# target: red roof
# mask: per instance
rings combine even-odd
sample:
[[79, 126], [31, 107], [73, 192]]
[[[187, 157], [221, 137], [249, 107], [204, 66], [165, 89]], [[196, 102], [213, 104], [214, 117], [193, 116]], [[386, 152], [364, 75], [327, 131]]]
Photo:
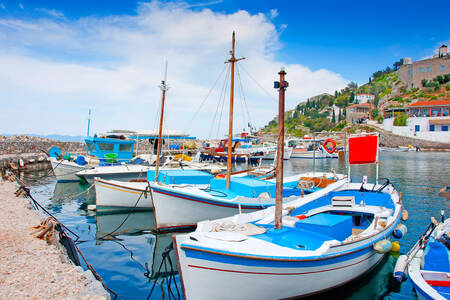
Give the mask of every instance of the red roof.
[[347, 107], [349, 108], [361, 106], [373, 106], [373, 104], [367, 102], [366, 103], [358, 104], [354, 104]]
[[418, 101], [412, 104], [408, 105], [408, 107], [414, 107], [433, 106], [450, 106], [450, 100], [433, 100], [431, 101]]

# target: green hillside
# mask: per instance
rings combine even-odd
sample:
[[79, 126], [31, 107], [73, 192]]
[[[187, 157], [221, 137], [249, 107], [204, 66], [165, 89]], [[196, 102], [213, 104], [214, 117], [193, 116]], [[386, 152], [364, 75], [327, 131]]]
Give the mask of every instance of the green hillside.
[[[335, 91], [334, 96], [326, 93], [309, 98], [306, 102], [301, 102], [293, 109], [286, 112], [285, 117], [285, 127], [288, 134], [296, 136], [303, 136], [309, 132], [330, 131], [338, 131], [343, 129], [345, 125], [346, 108], [350, 105], [355, 104], [355, 95], [362, 93], [370, 93], [375, 95], [375, 100], [373, 104], [377, 107], [380, 98], [391, 93], [394, 85], [399, 84], [397, 71], [388, 67], [384, 70], [375, 72], [369, 80], [369, 82], [359, 87], [356, 83], [351, 82], [343, 89], [339, 91]], [[277, 116], [261, 130], [267, 133], [271, 132], [276, 134], [278, 125]], [[378, 108], [373, 113], [373, 118], [378, 118]], [[398, 68], [398, 61], [393, 67]]]

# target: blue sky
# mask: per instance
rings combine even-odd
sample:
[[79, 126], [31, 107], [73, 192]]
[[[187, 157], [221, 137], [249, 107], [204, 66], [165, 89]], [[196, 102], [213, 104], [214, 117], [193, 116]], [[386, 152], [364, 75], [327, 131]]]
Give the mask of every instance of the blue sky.
[[[233, 29], [237, 31], [238, 51], [249, 59], [242, 65], [272, 94], [270, 83], [280, 65], [286, 66], [291, 85], [287, 108], [320, 92], [330, 92], [343, 87], [350, 81], [365, 83], [372, 73], [406, 56], [418, 59], [431, 56], [440, 44], [449, 42], [450, 28], [448, 23], [449, 1], [431, 4], [420, 1], [226, 1], [168, 1], [152, 2], [120, 1], [34, 1], [0, 0], [0, 61], [9, 66], [8, 71], [0, 71], [0, 102], [11, 115], [19, 113], [29, 116], [23, 125], [0, 125], [0, 132], [11, 133], [21, 132], [79, 134], [88, 107], [93, 108], [95, 117], [94, 128], [100, 131], [115, 128], [152, 128], [158, 96], [157, 84], [159, 80], [164, 59], [169, 59], [169, 82], [173, 83], [173, 110], [168, 112], [167, 127], [183, 129], [189, 121], [185, 109], [179, 109], [184, 102], [194, 112], [220, 72], [229, 47], [229, 37]], [[273, 101], [255, 87], [251, 87], [246, 98], [254, 115], [252, 122], [260, 127], [274, 116], [275, 107]], [[200, 124], [205, 123], [215, 111], [216, 103], [199, 115]], [[201, 124], [189, 129], [193, 135], [208, 136], [207, 130]], [[135, 109], [128, 113], [132, 118], [125, 117], [124, 110], [131, 108], [127, 102], [141, 107], [150, 106], [149, 110]], [[36, 115], [53, 120], [65, 124], [57, 126], [50, 122], [41, 122]], [[70, 110], [54, 103], [70, 103]]]

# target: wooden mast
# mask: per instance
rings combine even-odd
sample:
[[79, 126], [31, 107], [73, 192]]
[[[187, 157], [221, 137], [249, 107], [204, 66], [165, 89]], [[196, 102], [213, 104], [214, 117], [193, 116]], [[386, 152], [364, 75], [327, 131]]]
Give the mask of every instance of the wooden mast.
[[167, 67], [168, 63], [166, 59], [165, 66], [165, 71], [164, 80], [161, 81], [161, 85], [159, 86], [162, 92], [161, 109], [160, 116], [160, 120], [158, 138], [157, 153], [155, 169], [155, 176], [154, 181], [157, 182], [158, 180], [159, 165], [161, 152], [162, 138], [163, 120], [164, 112], [165, 98], [165, 94], [168, 89], [168, 87], [166, 83], [167, 79]]
[[231, 72], [230, 95], [229, 119], [228, 147], [227, 152], [227, 165], [226, 184], [226, 188], [229, 189], [230, 187], [231, 172], [232, 156], [232, 146], [233, 124], [233, 119], [234, 97], [234, 74], [235, 62], [236, 62], [245, 58], [241, 58], [237, 59], [235, 57], [235, 33], [233, 30], [232, 39], [232, 49], [230, 53], [231, 57], [226, 63], [231, 63]]
[[282, 196], [283, 188], [283, 170], [284, 148], [284, 120], [285, 98], [285, 90], [288, 86], [288, 82], [285, 79], [286, 72], [282, 67], [279, 73], [280, 77], [280, 81], [274, 83], [274, 87], [279, 89], [279, 103], [278, 126], [278, 138], [277, 149], [276, 172], [276, 196], [274, 226], [275, 229], [282, 229], [282, 216], [283, 194]]

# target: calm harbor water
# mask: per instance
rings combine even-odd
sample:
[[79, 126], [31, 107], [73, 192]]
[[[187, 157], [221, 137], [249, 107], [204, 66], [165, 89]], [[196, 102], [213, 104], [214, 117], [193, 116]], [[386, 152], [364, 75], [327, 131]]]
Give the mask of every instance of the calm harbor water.
[[[88, 261], [103, 279], [109, 288], [119, 295], [118, 299], [147, 299], [154, 282], [151, 278], [158, 271], [165, 247], [170, 244], [172, 234], [155, 234], [152, 230], [154, 226], [153, 212], [140, 212], [103, 215], [87, 211], [86, 205], [95, 203], [95, 192], [88, 184], [74, 183], [57, 183], [54, 177], [43, 177], [47, 172], [22, 174], [22, 178], [32, 189], [33, 196], [56, 216], [65, 225], [80, 236], [77, 243]], [[406, 223], [409, 232], [401, 241], [401, 253], [407, 252], [429, 224], [431, 216], [438, 216], [441, 209], [448, 210], [450, 202], [437, 196], [439, 189], [450, 184], [450, 153], [401, 152], [381, 152], [380, 161], [380, 177], [388, 178], [402, 194], [405, 206], [409, 213], [409, 219]], [[315, 297], [319, 299], [324, 297], [336, 299], [417, 299], [409, 280], [398, 287], [390, 278], [397, 254], [389, 254], [377, 268], [365, 276], [342, 287]], [[312, 171], [328, 171], [333, 168], [339, 173], [346, 173], [346, 164], [335, 159], [310, 160], [302, 159], [292, 159], [285, 163], [285, 174]], [[177, 286], [171, 282], [170, 291], [166, 288], [170, 280], [167, 276], [161, 287], [160, 280], [149, 299], [170, 299], [177, 295], [177, 288], [182, 288], [176, 275]], [[357, 166], [352, 168], [352, 180], [361, 181], [363, 175], [368, 175], [370, 181], [375, 178], [375, 168], [370, 166]], [[171, 269], [162, 266], [160, 273], [163, 279]], [[113, 231], [117, 233], [112, 237], [104, 235]]]

